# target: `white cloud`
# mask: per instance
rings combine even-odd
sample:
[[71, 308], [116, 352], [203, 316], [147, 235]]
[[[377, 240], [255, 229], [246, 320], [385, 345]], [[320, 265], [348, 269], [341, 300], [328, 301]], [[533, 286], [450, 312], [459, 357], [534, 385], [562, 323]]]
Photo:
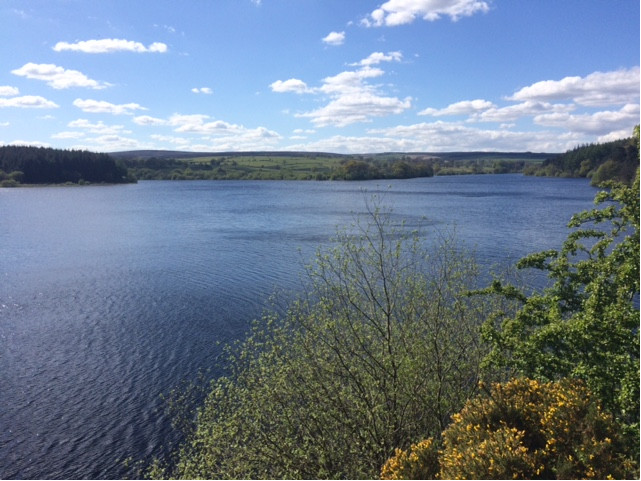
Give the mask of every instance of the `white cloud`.
[[102, 152], [111, 152], [127, 150], [131, 150], [150, 149], [154, 147], [152, 144], [142, 142], [137, 139], [130, 138], [115, 134], [107, 134], [94, 137], [87, 137], [83, 139], [83, 143], [71, 146], [71, 148], [81, 150], [86, 150]]
[[607, 72], [595, 72], [585, 77], [574, 76], [566, 77], [560, 80], [548, 80], [537, 82], [521, 89], [507, 99], [511, 100], [537, 100], [541, 101], [560, 100], [571, 100], [581, 105], [592, 106], [620, 105], [639, 100], [639, 93], [640, 71], [638, 66], [628, 69], [623, 69]]
[[141, 149], [146, 147], [146, 145], [141, 143], [139, 140], [125, 137], [113, 134], [99, 136], [93, 139], [94, 145], [98, 146], [97, 150], [104, 151], [111, 151], [126, 150]]
[[174, 131], [180, 133], [198, 134], [206, 136], [210, 139], [212, 138], [225, 137], [241, 139], [277, 139], [281, 136], [274, 131], [261, 127], [250, 129], [238, 124], [234, 124], [220, 120], [210, 120], [209, 115], [199, 114], [192, 114], [188, 115], [178, 114], [174, 114], [167, 120], [167, 125], [174, 127]]
[[278, 144], [282, 137], [275, 132], [263, 127], [259, 127], [255, 129], [248, 129], [243, 132], [236, 133], [232, 135], [219, 136], [206, 138], [203, 139], [206, 143], [199, 146], [192, 145], [191, 150], [209, 150], [218, 151], [267, 150], [274, 149]]
[[613, 131], [601, 136], [598, 136], [596, 140], [597, 143], [604, 143], [622, 139], [630, 137], [630, 129], [622, 129]]
[[384, 70], [367, 66], [355, 71], [344, 71], [334, 76], [323, 78], [323, 84], [318, 90], [330, 94], [336, 94], [340, 95], [350, 93], [356, 93], [364, 91], [373, 91], [374, 87], [364, 82], [366, 79], [375, 78], [384, 75]]
[[[164, 125], [172, 128], [179, 136], [155, 133], [150, 136], [155, 141], [176, 147], [182, 150], [200, 151], [233, 150], [266, 150], [273, 149], [282, 138], [277, 132], [261, 126], [254, 128], [248, 128], [242, 125], [235, 124], [220, 120], [214, 120], [204, 114], [183, 114], [175, 113], [165, 120], [144, 116], [134, 118], [134, 122], [143, 125]], [[194, 136], [198, 136], [198, 140], [194, 142]]]
[[366, 58], [351, 65], [362, 67], [355, 70], [343, 71], [336, 75], [324, 78], [320, 87], [309, 88], [304, 81], [297, 79], [290, 79], [286, 81], [277, 81], [271, 84], [272, 90], [276, 92], [286, 92], [311, 93], [325, 96], [328, 102], [325, 106], [311, 111], [295, 114], [298, 118], [309, 118], [317, 127], [332, 126], [342, 127], [359, 122], [369, 122], [374, 117], [380, 117], [399, 113], [411, 107], [411, 98], [400, 99], [396, 97], [385, 95], [380, 86], [369, 84], [369, 80], [382, 76], [385, 72], [381, 68], [371, 66], [383, 62], [400, 61], [402, 57], [401, 52], [390, 52], [386, 54], [375, 52]]
[[51, 146], [51, 144], [46, 143], [38, 141], [30, 141], [18, 140], [14, 140], [4, 145], [15, 146], [37, 147], [44, 147], [46, 148]]
[[339, 96], [331, 101], [325, 106], [313, 111], [295, 115], [299, 117], [308, 117], [318, 127], [330, 126], [343, 127], [354, 123], [371, 121], [371, 117], [381, 117], [393, 114], [398, 114], [411, 107], [411, 97], [401, 100], [395, 97], [384, 97], [371, 92], [363, 91]]
[[602, 111], [591, 113], [572, 115], [566, 112], [550, 113], [542, 114], [534, 117], [534, 122], [539, 125], [562, 128], [574, 132], [590, 134], [594, 135], [607, 136], [613, 132], [623, 131], [627, 131], [628, 134], [622, 137], [629, 136], [633, 126], [639, 122], [640, 107], [638, 103], [635, 104], [627, 104], [617, 111]]
[[136, 110], [148, 110], [136, 103], [119, 104], [119, 105], [110, 103], [105, 101], [101, 101], [89, 99], [84, 100], [82, 99], [74, 99], [73, 105], [88, 113], [108, 113], [116, 115], [120, 115], [124, 114], [131, 115]]
[[140, 53], [165, 53], [167, 50], [167, 45], [160, 42], [155, 42], [146, 47], [142, 43], [123, 39], [102, 39], [98, 40], [92, 40], [80, 41], [75, 43], [59, 42], [52, 49], [57, 52], [66, 51], [71, 51], [95, 54], [98, 53], [111, 53], [119, 51], [126, 51]]
[[405, 125], [383, 129], [372, 129], [368, 133], [380, 136], [405, 146], [405, 150], [412, 151], [436, 152], [481, 150], [482, 151], [520, 151], [561, 152], [571, 148], [584, 141], [586, 137], [572, 133], [558, 134], [558, 132], [542, 131], [523, 131], [499, 130], [476, 128], [460, 122], [438, 122]]
[[429, 21], [435, 21], [445, 15], [455, 21], [462, 17], [474, 15], [479, 12], [486, 12], [490, 9], [488, 2], [477, 0], [389, 0], [373, 11], [367, 17], [362, 20], [362, 24], [369, 27], [395, 26], [412, 23], [417, 17]]
[[468, 115], [497, 107], [492, 102], [480, 99], [476, 99], [474, 100], [470, 100], [460, 101], [449, 105], [442, 109], [428, 108], [418, 112], [418, 115], [443, 116], [452, 115]]
[[0, 86], [0, 96], [14, 96], [19, 94], [19, 89], [15, 87], [9, 86]]
[[231, 124], [221, 121], [206, 122], [206, 120], [210, 118], [208, 115], [200, 114], [190, 114], [186, 115], [182, 114], [173, 114], [168, 120], [167, 124], [175, 128], [175, 132], [187, 133], [212, 134], [217, 131], [219, 132], [228, 131], [232, 128]]
[[191, 89], [191, 92], [198, 94], [206, 94], [208, 95], [213, 93], [213, 91], [211, 88], [207, 87], [199, 87], [201, 88], [196, 87]]
[[334, 46], [338, 46], [343, 44], [345, 40], [345, 32], [336, 32], [332, 31], [326, 36], [321, 40], [326, 44]]
[[190, 139], [184, 137], [180, 137], [170, 136], [158, 134], [152, 134], [150, 137], [155, 140], [180, 146], [183, 148], [191, 143]]
[[330, 100], [327, 105], [318, 109], [297, 115], [299, 117], [307, 117], [318, 127], [331, 126], [343, 127], [358, 122], [369, 122], [374, 117], [381, 117], [394, 114], [398, 114], [411, 107], [411, 97], [402, 100], [396, 97], [386, 96], [378, 87], [367, 82], [368, 80], [384, 75], [384, 70], [377, 68], [373, 68], [367, 65], [357, 71], [345, 71], [333, 76], [325, 78], [322, 86], [317, 90], [330, 96]]
[[76, 139], [84, 137], [86, 135], [84, 132], [72, 131], [63, 131], [65, 132], [61, 132], [51, 135], [51, 138], [56, 139]]
[[381, 52], [375, 52], [371, 54], [366, 58], [356, 63], [349, 64], [352, 66], [369, 66], [378, 64], [382, 62], [401, 61], [402, 59], [402, 53], [399, 51], [395, 51], [393, 52], [389, 52], [385, 54]]
[[83, 87], [95, 89], [103, 89], [110, 85], [89, 78], [80, 72], [75, 70], [67, 70], [54, 64], [42, 64], [28, 63], [18, 69], [10, 71], [15, 75], [22, 76], [31, 79], [35, 79], [44, 81], [50, 86], [56, 89], [63, 89], [75, 87]]
[[559, 113], [573, 111], [576, 107], [572, 104], [552, 104], [548, 102], [532, 101], [526, 101], [521, 103], [504, 107], [493, 107], [472, 116], [472, 120], [486, 122], [512, 122], [524, 117], [533, 116], [548, 113]]
[[138, 125], [145, 126], [154, 126], [165, 125], [168, 123], [165, 120], [149, 116], [144, 115], [142, 116], [133, 117], [132, 121]]
[[0, 98], [0, 108], [8, 107], [23, 108], [58, 108], [59, 106], [55, 103], [40, 96], [27, 95], [25, 96], [6, 98]]
[[299, 79], [293, 78], [284, 81], [278, 80], [269, 85], [272, 91], [282, 93], [286, 92], [305, 93], [310, 91], [307, 86], [305, 82]]
[[94, 134], [107, 135], [129, 134], [132, 132], [125, 129], [123, 125], [106, 125], [101, 121], [93, 123], [86, 119], [78, 119], [68, 123], [68, 127], [82, 129]]

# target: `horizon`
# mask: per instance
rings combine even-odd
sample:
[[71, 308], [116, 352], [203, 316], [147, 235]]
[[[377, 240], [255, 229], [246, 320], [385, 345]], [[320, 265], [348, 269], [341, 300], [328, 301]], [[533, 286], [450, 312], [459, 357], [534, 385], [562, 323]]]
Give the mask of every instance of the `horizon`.
[[403, 0], [347, 2], [340, 0], [239, 0], [195, 1], [177, 5], [169, 0], [129, 2], [85, 2], [81, 0], [6, 0], [0, 8], [3, 25], [0, 46], [0, 145], [21, 145], [111, 153], [146, 150], [211, 153], [222, 152], [293, 152], [368, 155], [384, 153], [511, 152], [561, 153], [581, 145], [628, 138], [639, 121], [639, 2], [488, 0]]

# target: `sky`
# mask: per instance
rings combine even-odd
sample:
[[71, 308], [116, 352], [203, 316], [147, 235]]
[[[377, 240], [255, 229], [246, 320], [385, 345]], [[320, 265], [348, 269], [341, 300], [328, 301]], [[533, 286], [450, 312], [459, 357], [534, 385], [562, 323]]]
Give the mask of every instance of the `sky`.
[[640, 116], [639, 75], [639, 0], [219, 0], [0, 0], [0, 145], [28, 145], [107, 152], [147, 149], [211, 152], [230, 151], [311, 151], [345, 153], [482, 151], [562, 152], [578, 145], [629, 137]]

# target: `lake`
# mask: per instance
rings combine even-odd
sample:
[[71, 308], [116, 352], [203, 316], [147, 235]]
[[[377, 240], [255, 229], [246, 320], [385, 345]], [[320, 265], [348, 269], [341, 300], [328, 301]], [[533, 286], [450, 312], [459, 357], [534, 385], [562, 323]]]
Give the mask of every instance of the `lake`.
[[128, 474], [122, 460], [131, 455], [135, 460], [161, 454], [175, 437], [159, 396], [203, 369], [220, 370], [221, 343], [238, 338], [267, 305], [267, 297], [277, 288], [296, 290], [303, 267], [319, 246], [328, 245], [337, 227], [349, 225], [374, 193], [411, 229], [421, 226], [424, 235], [456, 225], [457, 238], [476, 251], [484, 267], [513, 262], [528, 253], [559, 247], [568, 232], [566, 225], [573, 213], [590, 208], [596, 191], [586, 180], [537, 178], [518, 175], [491, 175], [362, 182], [227, 181], [143, 182], [131, 185], [0, 189], [0, 478], [122, 478]]

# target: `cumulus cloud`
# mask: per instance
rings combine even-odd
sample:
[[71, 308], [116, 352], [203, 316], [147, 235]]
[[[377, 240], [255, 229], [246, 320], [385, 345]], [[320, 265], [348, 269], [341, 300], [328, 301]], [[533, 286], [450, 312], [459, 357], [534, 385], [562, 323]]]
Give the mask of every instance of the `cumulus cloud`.
[[181, 148], [186, 148], [191, 142], [190, 138], [164, 135], [160, 134], [152, 134], [150, 137], [155, 140], [162, 142], [169, 143], [174, 145], [181, 146]]
[[132, 119], [134, 123], [138, 125], [145, 126], [156, 126], [165, 125], [168, 123], [163, 119], [157, 118], [145, 115], [141, 116], [137, 116]]
[[377, 68], [373, 68], [368, 66], [355, 71], [345, 71], [333, 76], [327, 77], [323, 80], [323, 84], [318, 90], [324, 93], [342, 95], [350, 93], [359, 93], [363, 91], [373, 91], [375, 87], [365, 82], [366, 79], [375, 78], [384, 75], [384, 70]]
[[51, 146], [51, 144], [46, 143], [38, 141], [29, 141], [19, 140], [15, 140], [11, 142], [10, 142], [4, 145], [14, 146], [33, 147], [44, 147], [46, 148]]
[[[464, 116], [460, 121], [450, 122], [439, 120], [385, 128], [373, 128], [360, 136], [334, 136], [310, 142], [294, 137], [286, 148], [292, 150], [309, 150], [351, 153], [394, 151], [440, 152], [481, 150], [492, 151], [513, 151], [562, 152], [584, 143], [609, 141], [628, 137], [640, 116], [638, 71], [637, 67], [611, 72], [596, 72], [585, 77], [567, 77], [560, 81], [538, 82], [512, 96], [501, 99], [512, 103], [498, 105], [485, 99], [463, 100], [439, 109], [429, 108], [418, 113], [435, 117], [454, 115]], [[365, 113], [375, 101], [364, 96], [361, 105], [356, 100], [356, 95], [363, 92], [380, 98], [379, 88], [371, 84], [372, 80], [383, 75], [383, 70], [373, 67], [359, 69], [324, 79], [322, 87], [315, 89], [316, 93], [325, 93], [331, 97], [330, 103], [314, 111], [298, 115], [311, 118], [318, 126], [347, 124], [354, 121], [366, 121], [370, 118]], [[499, 124], [498, 130], [473, 124], [477, 122], [495, 122]], [[534, 128], [526, 127], [529, 122]], [[396, 110], [403, 110], [404, 104]], [[598, 108], [603, 104], [608, 108]]]
[[93, 123], [86, 119], [78, 119], [68, 123], [68, 127], [73, 128], [82, 129], [94, 134], [105, 135], [112, 135], [129, 134], [132, 132], [124, 129], [126, 128], [122, 125], [107, 125], [102, 121], [100, 121]]
[[68, 70], [54, 64], [44, 64], [28, 63], [18, 69], [11, 70], [11, 73], [15, 75], [33, 79], [45, 81], [47, 84], [55, 89], [63, 89], [75, 87], [82, 87], [96, 89], [102, 89], [108, 87], [109, 83], [103, 83], [89, 78], [80, 72], [75, 70]]
[[51, 138], [56, 139], [75, 139], [82, 138], [86, 135], [84, 132], [72, 131], [65, 131], [54, 134], [51, 135]]
[[[167, 120], [166, 124], [174, 128], [174, 132], [185, 134], [198, 134], [210, 139], [217, 138], [234, 138], [245, 141], [252, 140], [279, 139], [280, 135], [274, 131], [261, 127], [253, 128], [246, 128], [245, 126], [231, 123], [221, 120], [212, 120], [208, 115], [202, 114], [174, 114]], [[233, 150], [237, 150], [236, 146]]]
[[[157, 132], [149, 136], [155, 141], [168, 147], [191, 151], [240, 150], [260, 150], [273, 149], [282, 138], [277, 132], [261, 126], [255, 128], [251, 128], [217, 119], [213, 119], [207, 114], [184, 114], [176, 113], [165, 119], [161, 119], [148, 116], [133, 117], [133, 122], [139, 125], [164, 126], [170, 128], [176, 135], [168, 135]], [[154, 148], [159, 148], [157, 144]]]
[[572, 104], [553, 104], [548, 102], [532, 101], [526, 101], [518, 104], [502, 107], [493, 107], [472, 116], [472, 120], [487, 122], [512, 122], [524, 117], [530, 117], [546, 113], [559, 113], [573, 111], [576, 107]]
[[458, 115], [468, 115], [497, 107], [492, 102], [480, 99], [476, 99], [474, 100], [469, 100], [461, 101], [451, 104], [444, 108], [440, 109], [428, 108], [418, 112], [418, 115], [443, 116]]
[[297, 117], [308, 117], [318, 127], [330, 126], [343, 127], [354, 123], [371, 121], [371, 117], [380, 117], [394, 114], [398, 114], [411, 107], [411, 97], [401, 100], [395, 97], [387, 97], [378, 95], [372, 92], [363, 91], [339, 96], [331, 101], [325, 106], [315, 110], [297, 115]]
[[165, 53], [167, 50], [167, 45], [160, 42], [155, 42], [146, 47], [143, 43], [122, 39], [100, 39], [98, 40], [92, 40], [80, 41], [75, 43], [59, 42], [52, 49], [57, 52], [66, 51], [71, 51], [95, 54], [102, 53], [111, 53], [120, 51], [124, 51], [140, 53]]
[[288, 92], [301, 93], [305, 93], [310, 91], [307, 86], [305, 82], [299, 79], [293, 78], [284, 81], [278, 80], [269, 85], [272, 91], [281, 93]]
[[137, 139], [131, 138], [116, 134], [107, 134], [94, 137], [87, 137], [83, 138], [82, 144], [76, 144], [70, 148], [81, 150], [89, 150], [103, 152], [109, 152], [127, 150], [135, 150], [150, 149], [154, 147], [151, 144], [142, 142]]
[[14, 96], [19, 94], [19, 89], [15, 87], [9, 86], [0, 86], [0, 96]]
[[480, 12], [486, 12], [490, 9], [488, 2], [477, 0], [388, 0], [362, 20], [362, 24], [369, 27], [395, 26], [412, 23], [417, 17], [429, 21], [435, 21], [444, 16], [450, 17], [454, 21], [466, 16], [471, 16]]
[[148, 110], [136, 103], [119, 104], [114, 104], [104, 101], [88, 99], [84, 100], [82, 99], [74, 99], [73, 105], [88, 113], [108, 113], [116, 115], [120, 115], [124, 114], [131, 115], [136, 110]]
[[639, 99], [639, 93], [640, 71], [638, 66], [632, 68], [606, 72], [595, 72], [585, 77], [569, 76], [559, 80], [548, 80], [537, 82], [521, 89], [507, 99], [511, 100], [537, 100], [541, 101], [560, 100], [571, 100], [581, 105], [594, 106], [620, 105]]
[[366, 58], [356, 63], [349, 64], [352, 66], [369, 66], [378, 64], [382, 62], [401, 61], [402, 59], [402, 53], [399, 51], [395, 51], [393, 52], [389, 52], [385, 54], [381, 52], [375, 52], [371, 54]]
[[[499, 124], [500, 139], [517, 139], [512, 129], [516, 128], [517, 122], [530, 122], [536, 126], [550, 129], [547, 134], [564, 142], [545, 141], [537, 134], [532, 134], [537, 143], [544, 146], [558, 146], [548, 151], [562, 151], [582, 143], [611, 140], [628, 136], [639, 118], [639, 67], [607, 72], [595, 72], [584, 77], [569, 76], [562, 79], [541, 81], [520, 89], [514, 94], [503, 99], [514, 103], [510, 105], [499, 106], [482, 99], [457, 102], [441, 109], [431, 108], [422, 110], [419, 114], [436, 117], [450, 115], [468, 116], [464, 122], [494, 122]], [[427, 131], [427, 124], [418, 124], [421, 131]], [[475, 129], [466, 132], [474, 138]]]
[[191, 89], [191, 92], [198, 94], [206, 94], [208, 95], [213, 93], [213, 91], [211, 88], [207, 87], [199, 87], [201, 88], [196, 87]]
[[498, 130], [478, 128], [459, 122], [438, 122], [405, 125], [382, 129], [372, 129], [368, 133], [381, 136], [395, 142], [403, 142], [409, 150], [432, 152], [483, 150], [488, 151], [517, 151], [561, 152], [573, 147], [585, 140], [581, 135], [567, 133], [561, 135], [547, 131], [524, 131]]
[[[575, 133], [562, 133], [547, 131], [525, 131], [493, 130], [474, 127], [465, 123], [436, 121], [379, 129], [371, 129], [361, 136], [351, 136], [337, 135], [310, 142], [291, 144], [286, 147], [287, 150], [302, 150], [350, 153], [383, 152], [387, 151], [426, 152], [469, 151], [477, 150], [484, 151], [522, 151], [527, 150], [535, 152], [562, 152], [586, 141], [586, 137]], [[618, 138], [629, 136], [628, 132]]]
[[322, 39], [323, 42], [329, 45], [336, 46], [342, 45], [344, 43], [345, 37], [345, 32], [336, 32], [332, 31], [326, 36]]
[[168, 120], [167, 124], [173, 127], [176, 132], [183, 133], [211, 134], [232, 131], [236, 126], [223, 121], [207, 121], [210, 117], [204, 114], [173, 114]]
[[23, 108], [58, 108], [59, 106], [55, 103], [40, 96], [27, 95], [25, 96], [7, 98], [0, 98], [0, 108], [8, 107]]
[[309, 118], [313, 124], [319, 127], [331, 126], [342, 127], [359, 122], [369, 122], [374, 117], [380, 117], [399, 113], [411, 107], [411, 98], [400, 99], [396, 97], [385, 95], [380, 86], [371, 84], [368, 80], [383, 76], [385, 72], [380, 68], [371, 66], [383, 62], [400, 61], [402, 57], [401, 52], [391, 52], [387, 54], [376, 52], [364, 59], [350, 65], [362, 67], [355, 70], [348, 70], [323, 79], [320, 87], [309, 88], [304, 81], [297, 79], [290, 79], [286, 81], [277, 81], [271, 84], [272, 90], [276, 92], [286, 92], [311, 93], [325, 96], [328, 103], [324, 106], [311, 111], [295, 114], [298, 118]]
[[618, 110], [611, 110], [580, 114], [573, 115], [566, 112], [545, 113], [534, 117], [534, 123], [544, 126], [563, 128], [575, 132], [604, 136], [610, 135], [613, 131], [625, 131], [628, 133], [622, 137], [630, 136], [631, 126], [639, 122], [640, 108], [639, 103], [634, 104], [627, 104]]

